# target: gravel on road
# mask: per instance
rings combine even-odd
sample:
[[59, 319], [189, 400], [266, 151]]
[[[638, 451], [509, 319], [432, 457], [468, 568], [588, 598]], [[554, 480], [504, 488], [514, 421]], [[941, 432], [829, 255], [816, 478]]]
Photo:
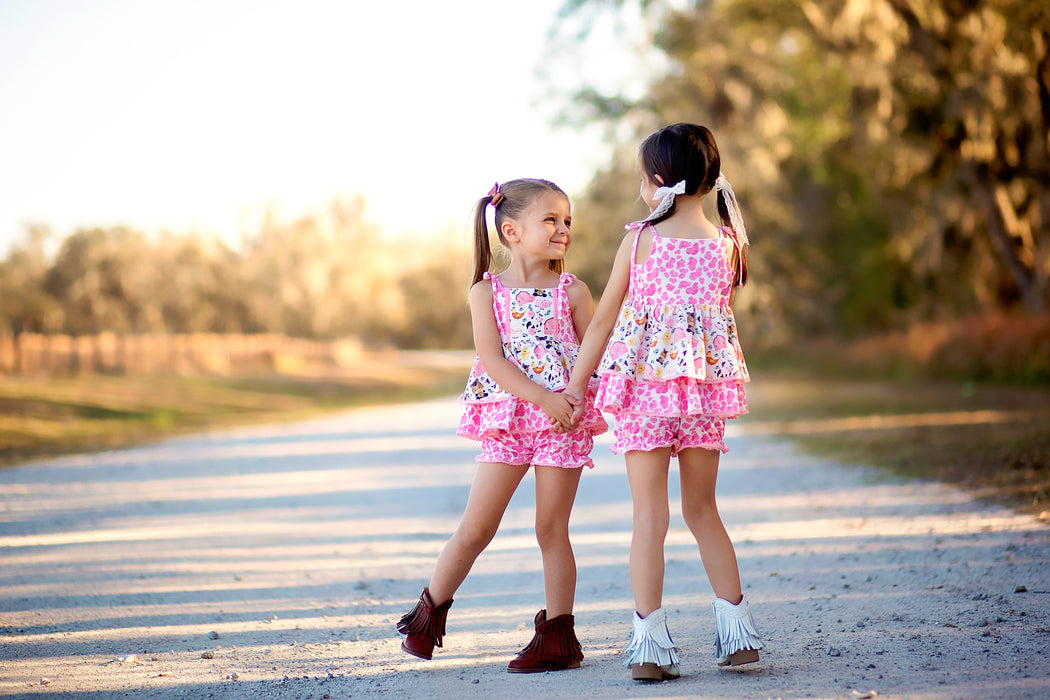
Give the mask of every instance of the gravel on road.
[[787, 442], [750, 431], [746, 422], [731, 425], [719, 477], [719, 507], [736, 546], [745, 590], [767, 645], [760, 663], [725, 672], [713, 663], [711, 592], [673, 490], [671, 529], [667, 538], [665, 600], [671, 633], [682, 651], [682, 678], [658, 684], [635, 683], [621, 664], [633, 607], [627, 568], [631, 507], [624, 467], [604, 436], [595, 448], [596, 468], [584, 473], [571, 524], [578, 565], [576, 625], [586, 658], [579, 670], [533, 675], [507, 674], [505, 665], [531, 638], [533, 617], [544, 601], [540, 560], [533, 532], [533, 480], [528, 476], [512, 501], [499, 533], [454, 598], [443, 648], [427, 663], [401, 653], [394, 623], [411, 607], [462, 512], [474, 469], [476, 444], [453, 435], [459, 412], [453, 399], [348, 412], [299, 423], [248, 428], [172, 440], [146, 447], [37, 462], [0, 471], [0, 695], [16, 697], [283, 698], [407, 697], [566, 698], [1050, 698], [1050, 528], [1030, 516], [982, 503], [961, 490], [807, 456]]

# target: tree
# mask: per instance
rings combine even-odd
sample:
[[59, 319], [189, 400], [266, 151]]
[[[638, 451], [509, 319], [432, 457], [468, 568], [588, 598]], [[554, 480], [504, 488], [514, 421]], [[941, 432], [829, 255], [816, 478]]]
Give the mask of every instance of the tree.
[[[1042, 4], [967, 0], [718, 0], [691, 4], [640, 2], [658, 25], [652, 39], [666, 66], [640, 99], [583, 88], [574, 99], [581, 113], [635, 124], [635, 141], [655, 126], [679, 120], [707, 123], [719, 138], [725, 171], [736, 187], [752, 231], [753, 288], [741, 298], [745, 312], [773, 337], [798, 332], [881, 330], [917, 320], [1016, 307], [1031, 313], [1044, 313], [1050, 300], [1047, 278], [1050, 271], [1050, 171], [1048, 167], [1050, 18]], [[617, 10], [630, 2], [567, 2], [566, 12]], [[619, 161], [595, 182], [623, 167]]]
[[[955, 258], [975, 277], [975, 299], [983, 309], [1020, 304], [1030, 313], [1045, 313], [1050, 302], [1050, 242], [1047, 231], [1050, 220], [1050, 13], [1044, 3], [964, 0], [919, 1], [884, 0], [870, 3], [850, 2], [840, 9], [828, 2], [799, 2], [810, 32], [822, 45], [845, 56], [856, 68], [856, 90], [866, 92], [876, 109], [865, 110], [870, 125], [866, 131], [868, 149], [896, 145], [897, 135], [912, 156], [895, 179], [918, 194], [914, 206], [916, 217], [934, 224], [914, 231], [917, 251], [929, 259]], [[883, 175], [886, 186], [895, 184], [888, 173]], [[996, 264], [984, 264], [990, 256]]]
[[149, 256], [145, 239], [141, 234], [122, 227], [110, 229], [97, 228], [78, 231], [64, 240], [46, 277], [46, 291], [65, 309], [63, 330], [74, 335], [92, 334], [107, 330], [122, 333], [138, 329], [152, 289], [152, 274], [147, 263]]
[[22, 332], [41, 332], [57, 330], [62, 320], [62, 310], [45, 289], [45, 281], [48, 267], [45, 250], [51, 231], [43, 226], [33, 226], [28, 229], [24, 243], [13, 247], [7, 259], [0, 263], [0, 321], [13, 338], [15, 345], [15, 372], [22, 370], [18, 364], [21, 358], [20, 345]]

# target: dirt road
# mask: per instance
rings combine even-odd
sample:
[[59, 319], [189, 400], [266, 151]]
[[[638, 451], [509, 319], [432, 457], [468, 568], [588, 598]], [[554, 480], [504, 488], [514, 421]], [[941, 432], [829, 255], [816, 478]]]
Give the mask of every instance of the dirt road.
[[540, 562], [532, 531], [532, 479], [526, 479], [511, 505], [500, 533], [461, 588], [449, 616], [445, 648], [429, 663], [401, 654], [393, 623], [411, 606], [462, 510], [473, 471], [474, 444], [453, 435], [459, 411], [451, 399], [354, 412], [319, 420], [174, 440], [144, 448], [54, 460], [0, 471], [0, 695], [18, 697], [296, 698], [409, 697], [1009, 698], [1050, 698], [1050, 529], [1033, 518], [975, 502], [967, 494], [933, 483], [907, 482], [878, 472], [812, 459], [747, 422], [732, 427], [719, 479], [720, 507], [738, 552], [743, 580], [768, 648], [759, 664], [732, 672], [717, 670], [710, 653], [713, 630], [709, 587], [680, 514], [673, 518], [668, 539], [665, 608], [683, 658], [682, 679], [655, 685], [636, 684], [620, 664], [633, 610], [627, 568], [631, 504], [622, 462], [603, 439], [595, 449], [597, 468], [584, 474], [571, 527], [580, 570], [575, 618], [586, 657], [581, 670], [529, 676], [507, 674], [505, 665], [531, 637], [531, 620], [543, 601]]

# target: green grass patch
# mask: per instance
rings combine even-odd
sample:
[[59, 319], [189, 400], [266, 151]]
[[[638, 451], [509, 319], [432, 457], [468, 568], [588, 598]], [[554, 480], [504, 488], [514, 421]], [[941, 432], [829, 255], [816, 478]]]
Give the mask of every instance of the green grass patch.
[[905, 476], [939, 480], [973, 490], [986, 499], [1050, 518], [1050, 385], [1008, 386], [955, 381], [923, 381], [851, 380], [820, 377], [797, 369], [789, 373], [754, 369], [748, 393], [752, 414], [741, 419], [743, 423], [794, 439], [808, 452], [848, 462], [879, 466]]
[[45, 456], [123, 447], [155, 441], [165, 436], [246, 424], [292, 420], [338, 409], [397, 403], [461, 392], [469, 366], [469, 358], [454, 355], [450, 361], [434, 364], [408, 353], [380, 356], [362, 361], [353, 369], [334, 375], [301, 376], [277, 375], [177, 377], [163, 376], [0, 377], [0, 465], [9, 465]]

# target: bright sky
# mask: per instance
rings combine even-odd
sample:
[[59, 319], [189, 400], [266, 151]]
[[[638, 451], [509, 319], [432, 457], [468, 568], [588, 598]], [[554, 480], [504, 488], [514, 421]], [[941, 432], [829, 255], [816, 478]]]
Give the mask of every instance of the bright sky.
[[[551, 127], [554, 114], [566, 104], [537, 78], [537, 69], [559, 66], [556, 79], [569, 86], [580, 77], [547, 59], [548, 35], [563, 0], [507, 2], [408, 0], [297, 0], [293, 2], [213, 0], [4, 0], [0, 7], [0, 256], [31, 222], [49, 224], [60, 238], [83, 226], [127, 224], [140, 230], [200, 231], [236, 239], [239, 232], [252, 231], [268, 206], [285, 219], [320, 210], [334, 197], [362, 193], [368, 202], [368, 217], [390, 232], [427, 232], [449, 224], [462, 228], [473, 204], [496, 181], [522, 176], [548, 177], [576, 196], [606, 157], [597, 137]], [[603, 66], [615, 76], [616, 50], [602, 55]]]

